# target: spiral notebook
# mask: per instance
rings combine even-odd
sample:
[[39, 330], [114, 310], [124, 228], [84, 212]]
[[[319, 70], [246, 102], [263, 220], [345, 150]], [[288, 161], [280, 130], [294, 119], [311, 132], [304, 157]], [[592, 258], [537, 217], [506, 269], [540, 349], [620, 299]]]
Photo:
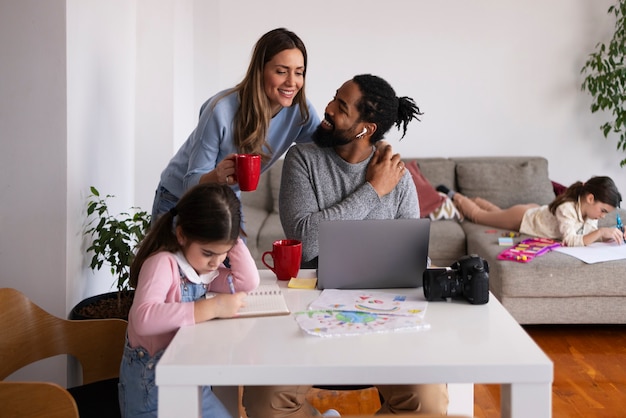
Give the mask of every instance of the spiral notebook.
[[248, 293], [246, 299], [246, 306], [239, 310], [238, 317], [264, 316], [281, 315], [286, 315], [290, 313], [283, 294], [277, 283], [261, 284], [254, 290]]
[[[256, 289], [249, 292], [245, 298], [246, 306], [240, 309], [237, 317], [273, 316], [278, 315], [288, 315], [290, 312], [281, 289], [276, 282], [268, 284], [261, 284]], [[215, 293], [206, 293], [206, 299], [215, 296]]]

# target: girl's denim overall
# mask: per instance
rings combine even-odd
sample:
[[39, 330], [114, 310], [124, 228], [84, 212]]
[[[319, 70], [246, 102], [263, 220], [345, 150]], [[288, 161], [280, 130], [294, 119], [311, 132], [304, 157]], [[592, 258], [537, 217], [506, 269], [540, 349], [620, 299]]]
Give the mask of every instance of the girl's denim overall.
[[[158, 389], [155, 383], [155, 368], [164, 351], [157, 352], [152, 358], [147, 351], [140, 347], [134, 349], [129, 346], [127, 341], [120, 369], [119, 399], [122, 418], [157, 418], [158, 396]], [[213, 393], [210, 386], [202, 387], [203, 393], [202, 406], [203, 418], [232, 418], [221, 402]], [[192, 283], [182, 276], [181, 283], [182, 302], [192, 302], [205, 296], [206, 291], [205, 285]]]

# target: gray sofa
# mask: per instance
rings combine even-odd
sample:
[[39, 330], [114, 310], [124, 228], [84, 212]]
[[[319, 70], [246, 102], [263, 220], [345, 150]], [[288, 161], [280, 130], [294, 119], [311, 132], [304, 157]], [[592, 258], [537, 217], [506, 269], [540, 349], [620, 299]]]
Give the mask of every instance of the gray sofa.
[[[490, 290], [521, 324], [592, 323], [626, 323], [626, 260], [589, 264], [562, 253], [550, 252], [525, 263], [498, 260], [497, 255], [507, 248], [499, 245], [498, 238], [506, 231], [478, 225], [466, 220], [432, 220], [429, 253], [434, 266], [448, 266], [464, 254], [476, 254], [488, 261], [490, 268]], [[553, 186], [548, 175], [548, 161], [541, 157], [463, 157], [459, 158], [405, 158], [407, 162], [416, 160], [422, 173], [432, 185], [445, 184], [467, 195], [484, 197], [501, 207], [530, 202], [546, 204], [554, 198]], [[242, 192], [242, 199], [248, 245], [260, 269], [264, 267], [261, 260], [262, 252], [271, 250], [273, 241], [284, 237], [278, 214], [278, 197], [282, 164], [282, 159], [263, 175], [256, 192]], [[615, 225], [615, 214], [609, 214], [600, 224], [606, 226]], [[523, 235], [514, 238], [515, 242], [529, 237]], [[626, 211], [620, 209], [622, 219], [626, 219]]]

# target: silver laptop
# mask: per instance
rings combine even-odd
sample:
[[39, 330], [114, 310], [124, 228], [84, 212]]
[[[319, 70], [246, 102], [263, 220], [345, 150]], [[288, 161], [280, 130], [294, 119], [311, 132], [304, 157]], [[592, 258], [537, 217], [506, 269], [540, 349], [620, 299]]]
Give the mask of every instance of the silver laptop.
[[409, 288], [422, 286], [422, 275], [427, 266], [430, 225], [430, 219], [395, 219], [393, 220], [350, 220], [324, 221], [320, 223], [318, 240], [319, 244], [318, 275], [318, 289], [362, 289], [385, 288]]

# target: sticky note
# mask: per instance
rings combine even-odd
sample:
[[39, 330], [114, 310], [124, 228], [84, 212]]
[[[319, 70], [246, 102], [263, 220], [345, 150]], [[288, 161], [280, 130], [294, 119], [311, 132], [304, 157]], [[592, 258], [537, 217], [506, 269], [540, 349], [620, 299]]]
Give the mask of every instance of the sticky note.
[[512, 237], [502, 237], [498, 238], [498, 244], [501, 246], [511, 246], [514, 244], [513, 239]]
[[317, 278], [291, 278], [288, 284], [289, 289], [290, 288], [301, 289], [315, 289]]

